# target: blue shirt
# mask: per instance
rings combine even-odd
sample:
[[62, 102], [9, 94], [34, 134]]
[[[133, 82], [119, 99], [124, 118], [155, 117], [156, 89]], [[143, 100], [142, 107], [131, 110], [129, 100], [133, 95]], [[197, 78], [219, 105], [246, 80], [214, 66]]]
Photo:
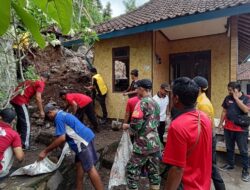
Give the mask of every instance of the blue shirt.
[[86, 146], [93, 140], [95, 136], [91, 129], [87, 127], [82, 123], [74, 116], [73, 115], [63, 111], [59, 111], [56, 116], [55, 119], [56, 132], [55, 133], [56, 136], [66, 135], [66, 140], [69, 145], [73, 151], [77, 153], [81, 152], [81, 150], [82, 144]]

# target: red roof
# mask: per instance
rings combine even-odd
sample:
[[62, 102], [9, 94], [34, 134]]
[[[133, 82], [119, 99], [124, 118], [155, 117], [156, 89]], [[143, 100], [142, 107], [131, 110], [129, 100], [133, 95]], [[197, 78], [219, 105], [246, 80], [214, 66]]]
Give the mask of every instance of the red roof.
[[95, 26], [95, 30], [96, 30], [98, 34], [101, 34], [124, 29], [129, 28], [135, 27], [141, 25], [147, 24], [164, 20], [200, 13], [233, 7], [248, 3], [250, 3], [250, 0], [152, 0], [145, 4], [134, 11], [128, 13], [112, 19], [108, 21]]

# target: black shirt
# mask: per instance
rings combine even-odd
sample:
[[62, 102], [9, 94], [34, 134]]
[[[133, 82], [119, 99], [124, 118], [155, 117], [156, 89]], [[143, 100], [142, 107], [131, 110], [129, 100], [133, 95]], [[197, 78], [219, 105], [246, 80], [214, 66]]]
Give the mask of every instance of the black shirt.
[[[135, 91], [137, 87], [137, 81], [132, 81], [127, 91], [128, 92]], [[129, 94], [128, 97], [131, 98], [138, 95], [136, 94], [138, 93], [132, 93], [134, 94]]]
[[[244, 115], [245, 113], [240, 109], [232, 95], [231, 97], [230, 95], [226, 97], [223, 102], [222, 107], [227, 110], [227, 116], [226, 114], [227, 119], [233, 122], [237, 119], [238, 115]], [[243, 94], [239, 99], [246, 105], [250, 107], [250, 101], [249, 97], [248, 97]]]

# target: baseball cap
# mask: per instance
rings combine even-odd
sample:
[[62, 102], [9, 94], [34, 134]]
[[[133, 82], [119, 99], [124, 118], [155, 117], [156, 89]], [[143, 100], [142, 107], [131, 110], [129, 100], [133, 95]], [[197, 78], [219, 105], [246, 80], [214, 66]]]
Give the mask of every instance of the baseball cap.
[[143, 79], [138, 81], [137, 82], [137, 87], [141, 87], [147, 89], [152, 89], [152, 84], [151, 80], [147, 79]]
[[171, 91], [170, 86], [168, 83], [162, 83], [160, 87], [166, 91], [168, 92]]
[[0, 111], [0, 116], [1, 116], [3, 121], [7, 123], [11, 123], [15, 118], [16, 117], [16, 113], [13, 109], [9, 108], [6, 108]]
[[197, 76], [194, 78], [193, 79], [198, 86], [203, 90], [207, 90], [208, 87], [208, 83], [207, 79], [201, 76]]
[[56, 105], [52, 103], [48, 103], [44, 108], [45, 115], [46, 113], [47, 115], [49, 111], [57, 109]]

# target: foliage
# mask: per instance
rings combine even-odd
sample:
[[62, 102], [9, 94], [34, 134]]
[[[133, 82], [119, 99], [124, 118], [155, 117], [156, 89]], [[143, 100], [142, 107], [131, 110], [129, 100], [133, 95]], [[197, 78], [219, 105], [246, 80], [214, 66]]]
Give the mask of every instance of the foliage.
[[132, 11], [136, 9], [136, 0], [123, 0], [123, 3], [125, 7], [126, 11], [126, 13]]
[[77, 31], [78, 32], [83, 32], [84, 29], [98, 23], [102, 22], [102, 18], [101, 9], [102, 5], [101, 5], [100, 1], [94, 0], [73, 0], [73, 7], [74, 11], [73, 18], [73, 29]]
[[111, 11], [111, 6], [110, 2], [108, 2], [105, 7], [103, 11], [103, 20], [106, 21], [111, 19], [112, 9]]
[[39, 79], [39, 75], [38, 75], [36, 70], [34, 66], [33, 65], [29, 65], [31, 66], [28, 66], [24, 73], [24, 76], [26, 80], [35, 80]]
[[[35, 41], [37, 42], [40, 47], [45, 47], [45, 41], [40, 32], [40, 28], [34, 15], [32, 15], [26, 5], [33, 4], [40, 8], [42, 12], [55, 21], [56, 21], [61, 28], [63, 33], [66, 34], [70, 31], [71, 27], [72, 19], [72, 11], [73, 13], [72, 4], [72, 0], [62, 0], [64, 1], [58, 0], [5, 0], [1, 2], [0, 11], [0, 18], [1, 16], [0, 25], [0, 36], [6, 33], [8, 29], [10, 24], [11, 18], [14, 19], [14, 13], [16, 14], [23, 24], [30, 32]], [[38, 14], [41, 15], [43, 14]]]

